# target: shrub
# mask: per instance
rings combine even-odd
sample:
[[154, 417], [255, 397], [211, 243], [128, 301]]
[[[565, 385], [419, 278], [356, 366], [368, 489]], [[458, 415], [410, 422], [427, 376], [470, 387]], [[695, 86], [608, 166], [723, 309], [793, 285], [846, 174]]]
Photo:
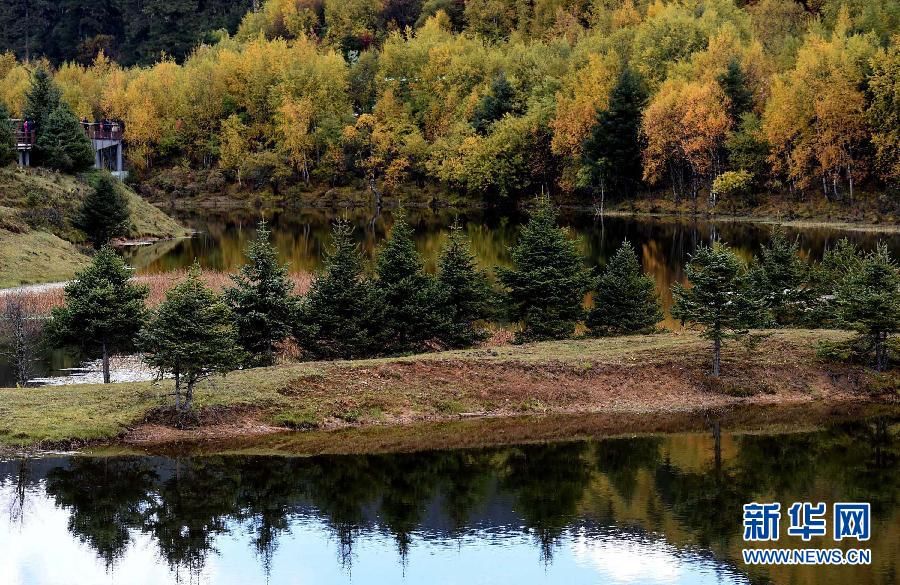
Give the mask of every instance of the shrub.
[[753, 180], [752, 174], [742, 169], [737, 171], [728, 171], [721, 174], [714, 180], [712, 187], [712, 196], [714, 201], [721, 198], [731, 200], [744, 199], [749, 196]]

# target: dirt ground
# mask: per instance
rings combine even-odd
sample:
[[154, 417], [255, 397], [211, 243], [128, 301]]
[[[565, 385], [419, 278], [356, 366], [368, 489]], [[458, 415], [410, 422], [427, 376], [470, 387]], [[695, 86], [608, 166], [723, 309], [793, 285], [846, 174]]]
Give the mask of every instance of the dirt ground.
[[181, 429], [152, 420], [132, 427], [123, 437], [124, 443], [139, 446], [257, 437], [289, 430], [337, 431], [351, 429], [402, 427], [458, 421], [529, 418], [533, 420], [564, 415], [575, 416], [590, 415], [625, 420], [703, 412], [724, 412], [747, 407], [788, 407], [881, 402], [896, 403], [896, 391], [874, 394], [869, 389], [872, 375], [859, 367], [820, 363], [810, 346], [792, 337], [776, 337], [767, 341], [764, 349], [733, 346], [724, 355], [722, 378], [708, 376], [708, 354], [704, 342], [630, 354], [586, 353], [577, 358], [544, 358], [513, 353], [509, 358], [491, 351], [471, 352], [464, 357], [433, 357], [330, 364], [321, 372], [299, 376], [275, 388], [277, 404], [260, 404], [200, 412], [198, 425]]

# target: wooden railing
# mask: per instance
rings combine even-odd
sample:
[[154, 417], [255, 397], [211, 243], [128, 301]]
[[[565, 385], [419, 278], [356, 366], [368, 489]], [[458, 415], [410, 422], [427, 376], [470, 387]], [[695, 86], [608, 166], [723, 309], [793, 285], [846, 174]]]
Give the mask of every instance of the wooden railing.
[[114, 122], [106, 124], [102, 123], [83, 123], [82, 124], [88, 137], [94, 140], [113, 140], [115, 141], [122, 140], [124, 132], [120, 124]]
[[29, 148], [35, 144], [36, 140], [36, 134], [33, 130], [27, 132], [20, 128], [19, 128], [14, 131], [15, 137], [15, 141], [17, 148], [27, 147]]
[[[121, 124], [116, 122], [105, 123], [89, 123], [81, 122], [83, 129], [87, 137], [93, 140], [107, 140], [118, 141], [123, 140], [124, 134], [124, 130]], [[35, 145], [36, 139], [36, 134], [35, 130], [31, 129], [26, 132], [24, 128], [24, 121], [13, 119], [9, 121], [13, 127], [16, 144], [18, 148], [29, 148]]]

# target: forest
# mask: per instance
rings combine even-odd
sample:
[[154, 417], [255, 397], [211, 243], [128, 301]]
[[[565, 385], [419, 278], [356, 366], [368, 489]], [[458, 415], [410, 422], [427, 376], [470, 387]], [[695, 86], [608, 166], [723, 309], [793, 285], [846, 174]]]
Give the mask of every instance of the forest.
[[213, 40], [215, 31], [222, 29], [234, 32], [242, 17], [253, 6], [250, 0], [6, 0], [0, 6], [0, 46], [24, 60], [34, 57], [45, 57], [55, 64], [71, 61], [89, 64], [100, 49], [123, 65], [151, 64], [165, 55], [182, 61], [200, 42]]
[[[89, 41], [102, 32], [79, 2], [53, 4], [73, 6], [26, 62], [20, 50], [0, 55], [0, 100], [14, 116], [21, 115], [35, 69], [50, 69], [64, 99], [79, 118], [124, 120], [131, 167], [139, 178], [173, 168], [203, 171], [209, 184], [281, 191], [290, 187], [360, 185], [380, 194], [411, 185], [439, 184], [478, 201], [533, 193], [543, 189], [589, 202], [651, 190], [675, 199], [748, 200], [758, 193], [805, 194], [850, 202], [861, 188], [884, 192], [895, 201], [900, 169], [900, 5], [894, 0], [758, 0], [650, 0], [270, 0], [247, 12], [232, 35], [225, 29], [231, 11], [207, 2], [145, 2], [133, 9], [125, 0], [99, 4], [142, 16], [122, 26], [109, 43]], [[153, 34], [154, 42], [174, 49], [151, 64], [148, 60], [158, 49], [130, 41], [140, 25], [166, 28], [152, 10], [152, 5], [191, 5], [191, 23], [168, 31], [178, 42]], [[55, 34], [80, 39], [80, 55], [65, 54], [53, 48]], [[201, 34], [187, 31], [195, 20], [224, 29]], [[200, 43], [181, 59], [188, 37]]]

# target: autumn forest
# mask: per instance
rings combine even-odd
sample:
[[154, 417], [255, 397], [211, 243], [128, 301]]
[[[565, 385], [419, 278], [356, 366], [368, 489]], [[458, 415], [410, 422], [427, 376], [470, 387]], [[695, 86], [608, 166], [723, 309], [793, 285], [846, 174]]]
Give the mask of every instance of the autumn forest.
[[[857, 189], [893, 192], [900, 180], [900, 5], [896, 0], [676, 0], [272, 0], [256, 3], [235, 27], [224, 12], [208, 21], [225, 28], [194, 34], [195, 49], [126, 56], [119, 64], [125, 42], [80, 43], [78, 55], [0, 54], [0, 99], [15, 117], [21, 115], [34, 69], [47, 68], [78, 118], [123, 120], [130, 167], [141, 178], [179, 168], [252, 189], [358, 184], [386, 194], [409, 185], [437, 184], [475, 199], [511, 197], [546, 190], [586, 201], [652, 191], [671, 198], [736, 199], [758, 193], [807, 194], [851, 201]], [[174, 38], [181, 20], [166, 25]]]

